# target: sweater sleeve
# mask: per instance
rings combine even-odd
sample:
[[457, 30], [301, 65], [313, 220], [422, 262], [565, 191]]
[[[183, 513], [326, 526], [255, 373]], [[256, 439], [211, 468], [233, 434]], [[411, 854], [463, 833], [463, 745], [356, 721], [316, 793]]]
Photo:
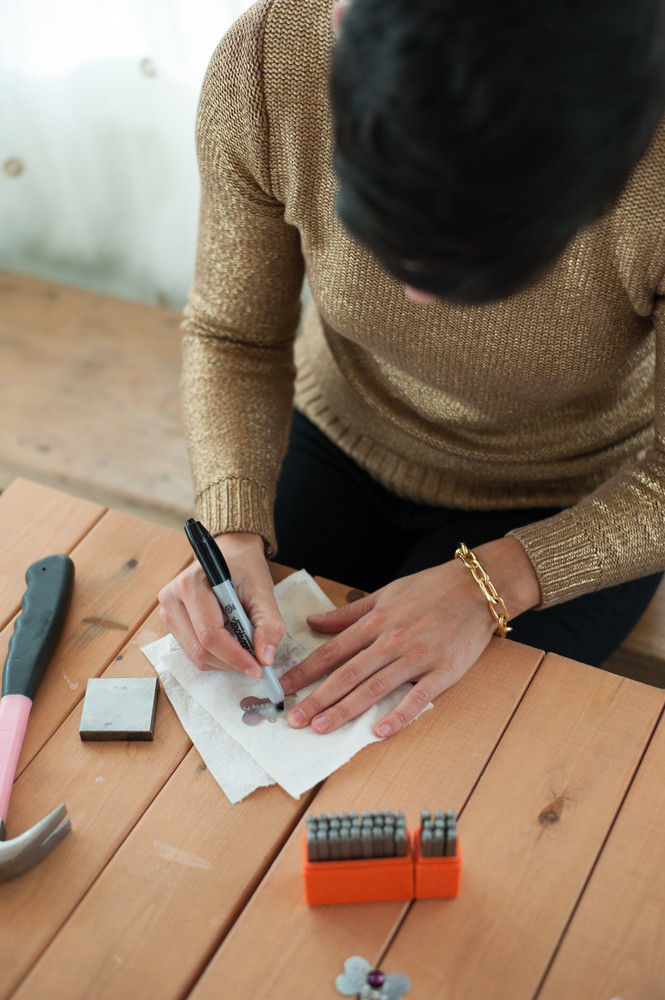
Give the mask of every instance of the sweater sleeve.
[[273, 194], [269, 158], [269, 128], [264, 97], [263, 35], [272, 0], [264, 0], [247, 11], [228, 32], [214, 54], [204, 80], [198, 109], [196, 134], [201, 190], [198, 238], [194, 278], [185, 314], [183, 345], [182, 399], [197, 514], [212, 532], [243, 531], [262, 534], [269, 554], [274, 554], [273, 504], [277, 477], [286, 448], [292, 408], [294, 369], [292, 357], [293, 342], [298, 322], [304, 269], [297, 230], [285, 222], [283, 206]]
[[521, 541], [534, 566], [540, 582], [542, 597], [541, 608], [552, 606], [580, 595], [663, 570], [665, 565], [665, 283], [661, 282], [659, 293], [654, 300], [653, 319], [655, 343], [655, 395], [653, 440], [649, 448], [607, 482], [572, 507], [555, 516], [509, 532]]

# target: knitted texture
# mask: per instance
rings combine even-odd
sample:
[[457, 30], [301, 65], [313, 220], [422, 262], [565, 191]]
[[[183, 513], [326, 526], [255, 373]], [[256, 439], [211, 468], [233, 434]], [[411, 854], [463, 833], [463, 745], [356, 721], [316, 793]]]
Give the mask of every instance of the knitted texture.
[[[230, 29], [213, 56], [201, 94], [196, 130], [202, 189], [197, 261], [184, 327], [183, 400], [198, 514], [212, 531], [254, 531], [264, 536], [269, 554], [276, 551], [271, 509], [294, 404], [359, 465], [396, 494], [430, 505], [483, 509], [561, 505], [569, 508], [560, 515], [512, 532], [523, 544], [538, 573], [544, 606], [665, 568], [664, 492], [665, 476], [665, 316], [660, 298], [665, 286], [665, 127], [659, 130], [616, 205], [602, 219], [578, 232], [549, 273], [532, 287], [492, 305], [470, 307], [442, 302], [420, 307], [405, 297], [403, 287], [345, 232], [334, 212], [335, 185], [327, 79], [333, 41], [328, 0], [261, 0]], [[300, 336], [295, 340], [305, 267], [312, 298]]]

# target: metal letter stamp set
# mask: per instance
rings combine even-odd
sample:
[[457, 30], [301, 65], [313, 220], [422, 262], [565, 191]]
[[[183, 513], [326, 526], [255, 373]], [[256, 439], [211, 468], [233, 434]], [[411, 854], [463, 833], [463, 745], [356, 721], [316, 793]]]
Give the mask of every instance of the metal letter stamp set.
[[302, 841], [302, 861], [306, 901], [310, 905], [422, 898], [452, 898], [459, 894], [462, 861], [455, 813], [451, 810], [421, 813], [421, 826], [410, 832], [406, 827], [404, 813], [386, 810], [342, 812], [307, 816], [307, 829]]

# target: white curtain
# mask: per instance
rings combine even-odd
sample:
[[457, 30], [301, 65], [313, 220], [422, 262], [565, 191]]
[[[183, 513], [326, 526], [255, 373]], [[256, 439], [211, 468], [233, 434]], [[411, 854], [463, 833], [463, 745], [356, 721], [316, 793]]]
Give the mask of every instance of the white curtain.
[[0, 269], [29, 273], [136, 299], [182, 308], [192, 274], [199, 190], [194, 147], [194, 119], [199, 90], [208, 60], [221, 36], [252, 0], [0, 0]]

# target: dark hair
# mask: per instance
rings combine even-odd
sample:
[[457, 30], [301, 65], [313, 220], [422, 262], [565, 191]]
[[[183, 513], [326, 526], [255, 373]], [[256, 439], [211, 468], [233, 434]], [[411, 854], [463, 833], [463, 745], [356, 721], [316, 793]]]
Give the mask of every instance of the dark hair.
[[577, 229], [601, 215], [622, 190], [633, 167], [643, 153], [665, 107], [665, 14], [663, 0], [352, 0], [334, 50], [330, 90], [335, 129], [335, 169], [339, 180], [338, 212], [347, 229], [402, 281], [449, 299], [476, 304], [503, 297], [533, 281], [558, 256]]

